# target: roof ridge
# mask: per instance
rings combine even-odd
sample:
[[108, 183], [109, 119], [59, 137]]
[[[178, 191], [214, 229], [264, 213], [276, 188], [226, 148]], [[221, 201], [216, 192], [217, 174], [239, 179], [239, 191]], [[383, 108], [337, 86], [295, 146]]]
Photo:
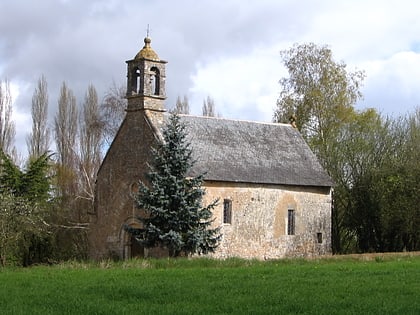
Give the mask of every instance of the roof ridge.
[[227, 121], [239, 122], [254, 123], [267, 125], [278, 126], [285, 126], [292, 127], [290, 124], [286, 123], [279, 123], [271, 122], [257, 121], [242, 119], [236, 119], [221, 117], [201, 116], [201, 115], [181, 114], [179, 114], [179, 116], [184, 117], [188, 117], [204, 119], [224, 120]]

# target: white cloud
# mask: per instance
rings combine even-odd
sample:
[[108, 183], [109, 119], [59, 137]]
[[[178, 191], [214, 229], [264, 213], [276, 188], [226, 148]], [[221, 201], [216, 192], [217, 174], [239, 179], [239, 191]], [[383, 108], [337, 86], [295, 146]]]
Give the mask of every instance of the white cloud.
[[226, 58], [219, 58], [203, 65], [197, 64], [195, 75], [192, 75], [192, 86], [190, 89], [194, 114], [200, 114], [203, 100], [208, 95], [214, 99], [217, 111], [226, 117], [233, 118], [261, 120], [270, 121], [272, 117], [279, 91], [279, 87], [278, 82], [283, 70], [279, 55], [280, 48], [276, 46], [270, 47], [259, 47], [254, 49], [248, 54]]
[[364, 63], [363, 67], [366, 71], [367, 76], [364, 91], [365, 98], [361, 104], [363, 107], [374, 107], [387, 114], [405, 114], [408, 109], [416, 106], [420, 106], [420, 96], [419, 92], [420, 80], [420, 53], [408, 51], [405, 51], [396, 53], [387, 59], [379, 59]]
[[216, 108], [224, 117], [254, 120], [271, 120], [279, 90], [278, 80], [287, 74], [282, 67], [279, 51], [290, 47], [295, 42], [312, 42], [330, 45], [336, 60], [343, 60], [352, 69], [366, 69], [365, 100], [358, 106], [374, 106], [385, 112], [405, 113], [419, 104], [420, 92], [418, 78], [420, 42], [419, 36], [420, 22], [419, 16], [420, 2], [413, 0], [325, 0], [313, 1], [271, 0], [251, 1], [227, 0], [223, 1], [205, 0], [200, 1], [182, 0], [175, 1], [101, 0], [87, 1], [77, 0], [57, 0], [34, 1], [21, 0], [17, 1], [0, 1], [0, 29], [4, 30], [0, 42], [0, 79], [7, 77], [13, 82], [20, 85], [15, 112], [20, 114], [18, 130], [26, 130], [32, 94], [39, 76], [44, 73], [48, 81], [50, 122], [55, 112], [60, 85], [64, 79], [74, 91], [80, 103], [89, 83], [94, 84], [102, 96], [115, 79], [116, 84], [125, 83], [125, 61], [133, 57], [141, 47], [148, 23], [151, 27], [152, 46], [161, 58], [168, 61], [167, 72], [167, 107], [173, 107], [177, 95], [188, 94], [194, 113], [200, 114], [203, 100], [208, 94], [215, 99]]

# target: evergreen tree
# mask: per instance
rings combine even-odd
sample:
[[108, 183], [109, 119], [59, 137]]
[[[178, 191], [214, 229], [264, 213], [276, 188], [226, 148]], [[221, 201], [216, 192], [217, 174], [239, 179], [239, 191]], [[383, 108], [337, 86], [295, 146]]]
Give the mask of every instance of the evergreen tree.
[[211, 210], [217, 205], [217, 200], [204, 208], [201, 201], [206, 191], [201, 187], [204, 179], [204, 174], [194, 177], [187, 177], [188, 172], [194, 164], [192, 157], [192, 150], [186, 138], [185, 126], [176, 113], [169, 117], [169, 121], [163, 132], [163, 140], [153, 151], [153, 158], [150, 170], [147, 174], [148, 185], [140, 181], [139, 194], [137, 198], [137, 206], [144, 211], [146, 216], [139, 216], [138, 220], [145, 226], [142, 230], [125, 227], [136, 236], [136, 239], [148, 248], [159, 246], [168, 248], [170, 257], [176, 257], [182, 254], [187, 255], [196, 253], [203, 254], [214, 251], [217, 246], [221, 236], [219, 232], [220, 228], [211, 229], [209, 225], [213, 222]]
[[32, 158], [29, 162], [25, 170], [21, 170], [12, 160], [10, 156], [7, 155], [0, 149], [0, 207], [2, 210], [0, 214], [0, 264], [5, 265], [7, 261], [11, 261], [17, 264], [28, 265], [33, 263], [50, 261], [49, 260], [53, 253], [51, 243], [52, 237], [50, 224], [45, 221], [49, 221], [51, 203], [50, 168], [50, 156], [46, 153], [36, 158]]
[[51, 155], [46, 152], [39, 157], [30, 159], [26, 169], [22, 171], [13, 161], [12, 158], [0, 150], [0, 193], [10, 193], [17, 197], [21, 197], [31, 202], [35, 203], [46, 204], [50, 198], [51, 183], [50, 172], [50, 166]]

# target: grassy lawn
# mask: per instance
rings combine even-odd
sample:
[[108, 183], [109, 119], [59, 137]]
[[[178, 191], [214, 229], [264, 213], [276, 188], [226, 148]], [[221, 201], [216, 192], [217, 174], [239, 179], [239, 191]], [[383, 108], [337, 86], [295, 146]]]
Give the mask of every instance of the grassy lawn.
[[206, 259], [150, 260], [135, 260], [117, 263], [107, 262], [86, 264], [72, 263], [49, 267], [43, 266], [15, 269], [0, 269], [0, 314], [420, 314], [420, 256], [380, 256], [369, 260], [351, 257], [313, 260], [286, 260], [263, 262], [232, 259], [220, 261]]

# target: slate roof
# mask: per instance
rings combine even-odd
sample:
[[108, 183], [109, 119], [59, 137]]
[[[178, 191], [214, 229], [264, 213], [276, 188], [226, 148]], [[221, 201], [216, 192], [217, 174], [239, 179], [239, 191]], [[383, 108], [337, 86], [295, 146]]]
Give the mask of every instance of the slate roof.
[[184, 115], [180, 115], [182, 120], [187, 125], [188, 139], [191, 144], [196, 162], [192, 171], [191, 176], [206, 172], [205, 180], [268, 184], [277, 184], [307, 186], [319, 186], [328, 187], [333, 185], [332, 180], [321, 166], [316, 157], [297, 130], [286, 124], [266, 123]]

